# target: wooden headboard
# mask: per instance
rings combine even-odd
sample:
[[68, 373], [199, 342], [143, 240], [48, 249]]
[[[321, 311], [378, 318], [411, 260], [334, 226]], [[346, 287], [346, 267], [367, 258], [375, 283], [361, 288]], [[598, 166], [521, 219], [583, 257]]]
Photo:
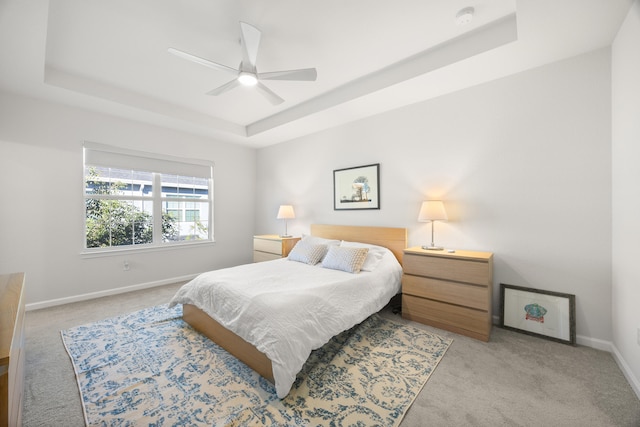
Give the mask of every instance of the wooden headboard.
[[330, 225], [315, 224], [311, 224], [311, 235], [330, 239], [334, 239], [366, 243], [385, 247], [391, 250], [391, 251], [402, 265], [403, 251], [407, 246], [407, 228], [392, 228], [386, 227], [364, 226]]

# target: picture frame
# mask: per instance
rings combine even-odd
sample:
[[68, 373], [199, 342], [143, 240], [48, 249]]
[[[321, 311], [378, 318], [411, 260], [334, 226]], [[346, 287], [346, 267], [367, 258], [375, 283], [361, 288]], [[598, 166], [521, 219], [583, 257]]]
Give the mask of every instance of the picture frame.
[[355, 210], [380, 209], [380, 196], [379, 177], [380, 163], [334, 170], [333, 172], [334, 192], [334, 210]]
[[571, 345], [576, 345], [575, 295], [500, 283], [500, 299], [501, 311], [500, 326], [505, 329], [511, 330]]

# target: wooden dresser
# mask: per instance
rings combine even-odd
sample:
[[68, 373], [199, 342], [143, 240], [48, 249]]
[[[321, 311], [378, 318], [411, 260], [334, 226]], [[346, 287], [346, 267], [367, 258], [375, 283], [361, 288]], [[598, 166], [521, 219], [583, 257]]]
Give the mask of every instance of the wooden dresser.
[[25, 310], [24, 295], [24, 273], [0, 275], [0, 427], [9, 426], [22, 426], [22, 414], [24, 383], [24, 365], [25, 361], [24, 348], [24, 317]]
[[255, 235], [253, 241], [253, 262], [259, 262], [277, 259], [288, 256], [288, 255], [291, 250], [300, 239], [300, 237], [281, 237], [277, 235]]
[[485, 341], [489, 340], [492, 323], [493, 257], [493, 253], [455, 250], [455, 252], [424, 250], [419, 247], [405, 249], [403, 260], [402, 297], [402, 317]]

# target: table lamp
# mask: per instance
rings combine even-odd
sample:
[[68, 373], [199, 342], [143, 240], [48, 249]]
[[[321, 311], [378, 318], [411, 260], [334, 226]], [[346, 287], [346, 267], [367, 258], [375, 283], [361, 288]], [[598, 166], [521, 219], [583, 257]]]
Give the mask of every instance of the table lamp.
[[434, 221], [446, 221], [448, 218], [442, 201], [438, 200], [432, 200], [430, 201], [423, 201], [421, 207], [418, 218], [418, 222], [431, 222], [431, 245], [429, 246], [424, 245], [421, 249], [430, 250], [443, 250], [443, 247], [436, 247], [434, 241]]
[[282, 236], [281, 234], [280, 237], [293, 237], [290, 235], [288, 235], [287, 230], [287, 219], [294, 219], [295, 215], [293, 207], [290, 205], [281, 205], [278, 210], [277, 219], [284, 219], [285, 225], [285, 232]]

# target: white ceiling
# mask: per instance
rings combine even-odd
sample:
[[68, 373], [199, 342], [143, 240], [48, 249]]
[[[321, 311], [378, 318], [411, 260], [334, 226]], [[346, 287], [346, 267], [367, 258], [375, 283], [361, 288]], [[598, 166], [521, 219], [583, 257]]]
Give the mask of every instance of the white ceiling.
[[[108, 0], [0, 0], [0, 90], [49, 100], [256, 147], [290, 140], [307, 134], [610, 45], [633, 0], [379, 0]], [[263, 82], [286, 101], [274, 107], [252, 88], [238, 88], [216, 97], [204, 93], [231, 80], [229, 75], [185, 60], [166, 52], [170, 46], [237, 69], [241, 59], [239, 21], [250, 23], [263, 31], [257, 63], [259, 72], [315, 67], [319, 74], [316, 82], [267, 81]], [[455, 25], [455, 13], [467, 6], [475, 7], [474, 21], [464, 26]]]

